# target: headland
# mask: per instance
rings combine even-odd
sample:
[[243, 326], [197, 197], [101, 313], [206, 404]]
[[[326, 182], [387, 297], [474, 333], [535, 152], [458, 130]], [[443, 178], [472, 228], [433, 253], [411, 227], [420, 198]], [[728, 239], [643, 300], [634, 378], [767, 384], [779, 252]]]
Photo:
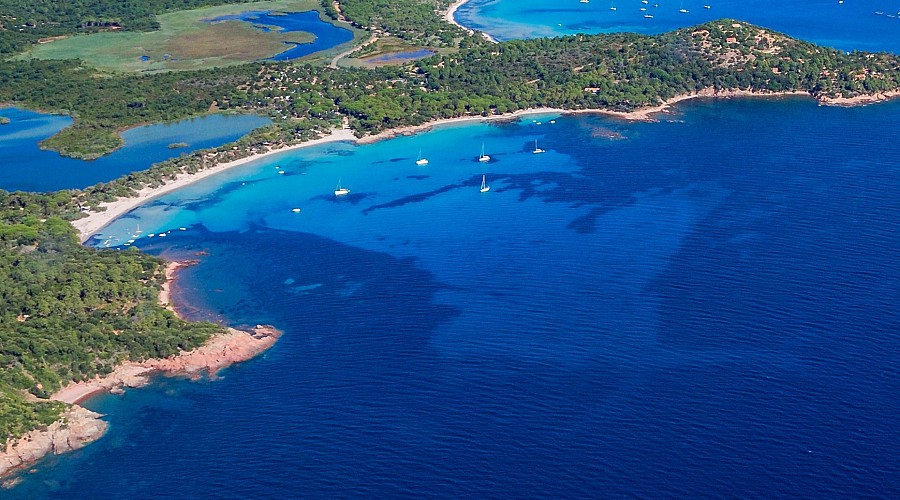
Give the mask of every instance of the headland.
[[[205, 375], [212, 378], [222, 369], [237, 363], [249, 360], [273, 346], [282, 333], [270, 325], [258, 325], [244, 330], [229, 328], [223, 333], [212, 337], [200, 347], [163, 359], [149, 359], [141, 361], [126, 361], [115, 368], [111, 373], [85, 381], [70, 383], [52, 395], [50, 399], [71, 405], [58, 420], [45, 428], [33, 430], [21, 438], [9, 440], [0, 452], [0, 477], [29, 466], [47, 455], [64, 453], [78, 449], [102, 437], [109, 425], [101, 419], [101, 415], [78, 405], [92, 396], [102, 393], [121, 393], [126, 388], [136, 388], [149, 384], [153, 376], [187, 377], [195, 380]], [[170, 262], [165, 269], [166, 280], [158, 297], [159, 303], [177, 314], [177, 310], [170, 301], [171, 285], [178, 269], [188, 264], [181, 262]]]

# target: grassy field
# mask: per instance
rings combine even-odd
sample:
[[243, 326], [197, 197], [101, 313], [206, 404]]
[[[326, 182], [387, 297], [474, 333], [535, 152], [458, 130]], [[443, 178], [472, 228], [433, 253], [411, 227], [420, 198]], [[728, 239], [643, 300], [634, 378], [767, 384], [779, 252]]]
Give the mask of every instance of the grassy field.
[[270, 31], [266, 32], [253, 27], [250, 23], [235, 21], [208, 23], [203, 20], [250, 10], [288, 12], [302, 12], [316, 9], [319, 3], [314, 0], [275, 0], [246, 4], [221, 6], [171, 13], [159, 16], [160, 30], [148, 33], [110, 32], [71, 37], [37, 45], [21, 57], [27, 58], [58, 59], [79, 58], [98, 68], [115, 71], [144, 72], [198, 69], [232, 65], [271, 57], [287, 49], [285, 42], [301, 43], [313, 41], [313, 35], [307, 33]]

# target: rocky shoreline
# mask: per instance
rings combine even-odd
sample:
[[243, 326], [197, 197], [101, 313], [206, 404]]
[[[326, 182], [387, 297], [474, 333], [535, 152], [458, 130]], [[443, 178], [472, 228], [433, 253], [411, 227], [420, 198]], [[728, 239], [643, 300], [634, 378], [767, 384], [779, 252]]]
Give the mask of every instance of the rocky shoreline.
[[[228, 328], [226, 332], [213, 337], [196, 349], [162, 359], [151, 359], [139, 362], [128, 361], [121, 364], [109, 374], [86, 381], [70, 384], [51, 396], [52, 400], [61, 401], [71, 405], [58, 420], [43, 429], [33, 430], [21, 438], [9, 440], [0, 454], [0, 479], [20, 470], [51, 454], [60, 454], [79, 449], [103, 436], [108, 427], [101, 415], [81, 407], [77, 404], [95, 394], [104, 392], [117, 393], [123, 392], [125, 388], [136, 388], [148, 384], [153, 376], [179, 376], [197, 379], [203, 376], [215, 377], [221, 369], [250, 359], [270, 348], [282, 334], [271, 325], [257, 325], [246, 330]], [[162, 305], [170, 307], [168, 291], [175, 271], [185, 263], [173, 262], [166, 267], [166, 281], [159, 300]], [[5, 488], [15, 486], [16, 482], [15, 478], [2, 483]]]
[[[9, 441], [0, 455], [0, 477], [4, 477], [7, 473], [18, 470], [36, 462], [44, 456], [52, 454], [61, 454], [79, 449], [101, 437], [107, 430], [108, 424], [100, 419], [101, 415], [74, 404], [65, 411], [60, 419], [54, 422], [44, 429], [35, 429], [19, 439]], [[17, 480], [13, 479], [2, 483], [5, 489], [16, 485]]]

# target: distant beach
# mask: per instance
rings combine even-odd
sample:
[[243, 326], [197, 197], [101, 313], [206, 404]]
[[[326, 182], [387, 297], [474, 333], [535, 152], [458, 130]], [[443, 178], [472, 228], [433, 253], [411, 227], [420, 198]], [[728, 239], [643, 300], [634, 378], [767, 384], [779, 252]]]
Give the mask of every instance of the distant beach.
[[[444, 16], [444, 19], [449, 23], [457, 26], [465, 30], [471, 34], [475, 34], [475, 30], [472, 29], [461, 24], [455, 20], [455, 14], [458, 9], [471, 0], [458, 0], [452, 4], [451, 4]], [[484, 32], [480, 32], [482, 36], [490, 42], [497, 43], [497, 40], [490, 35]]]

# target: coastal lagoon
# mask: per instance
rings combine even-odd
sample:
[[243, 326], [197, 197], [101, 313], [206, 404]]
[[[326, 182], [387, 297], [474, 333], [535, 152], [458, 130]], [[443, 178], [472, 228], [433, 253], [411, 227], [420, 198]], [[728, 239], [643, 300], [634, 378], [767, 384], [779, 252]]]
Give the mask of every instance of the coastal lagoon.
[[[108, 414], [112, 426], [108, 437], [29, 476], [17, 492], [69, 498], [102, 496], [111, 489], [127, 497], [368, 496], [507, 497], [694, 496], [894, 496], [900, 478], [891, 458], [900, 439], [898, 352], [900, 269], [895, 250], [900, 246], [900, 168], [892, 158], [893, 139], [900, 131], [900, 102], [861, 108], [820, 107], [811, 98], [691, 100], [657, 123], [632, 123], [596, 116], [530, 116], [514, 123], [457, 125], [365, 146], [336, 143], [265, 158], [155, 200], [109, 226], [91, 245], [144, 230], [136, 245], [172, 259], [198, 259], [179, 277], [174, 296], [189, 316], [239, 324], [274, 323], [286, 333], [272, 351], [205, 384], [165, 380], [147, 389], [93, 399], [88, 406]], [[339, 179], [351, 194], [339, 199], [332, 194]], [[420, 148], [431, 164], [414, 165]], [[476, 161], [483, 143], [491, 162]], [[492, 190], [478, 192], [484, 174]]]
[[277, 13], [265, 11], [247, 11], [239, 14], [221, 16], [208, 20], [208, 22], [217, 22], [229, 20], [238, 20], [250, 23], [254, 26], [264, 31], [270, 31], [274, 28], [285, 32], [302, 32], [309, 33], [315, 37], [311, 43], [293, 44], [283, 52], [270, 59], [280, 61], [287, 61], [295, 59], [317, 52], [330, 49], [353, 39], [353, 34], [350, 30], [336, 26], [321, 19], [318, 10], [303, 12]]
[[887, 0], [860, 1], [818, 0], [649, 0], [646, 4], [638, 0], [594, 0], [583, 4], [576, 0], [551, 1], [547, 0], [471, 0], [458, 9], [455, 18], [462, 24], [485, 32], [499, 40], [504, 40], [583, 33], [633, 32], [647, 34], [657, 34], [722, 18], [733, 18], [759, 25], [819, 44], [845, 50], [859, 50], [900, 52], [900, 5]]
[[[40, 149], [38, 143], [73, 123], [70, 117], [46, 114], [14, 108], [0, 108], [0, 115], [10, 118], [10, 124], [0, 126], [0, 167], [0, 190], [47, 191], [87, 187], [97, 183], [110, 181], [132, 172], [145, 170], [153, 164], [196, 150], [214, 147], [236, 140], [255, 128], [269, 124], [270, 119], [254, 115], [217, 114], [170, 123], [137, 127], [123, 132], [124, 146], [110, 154], [96, 160], [86, 161], [64, 157], [55, 152]], [[183, 147], [169, 148], [180, 143], [187, 145]]]

